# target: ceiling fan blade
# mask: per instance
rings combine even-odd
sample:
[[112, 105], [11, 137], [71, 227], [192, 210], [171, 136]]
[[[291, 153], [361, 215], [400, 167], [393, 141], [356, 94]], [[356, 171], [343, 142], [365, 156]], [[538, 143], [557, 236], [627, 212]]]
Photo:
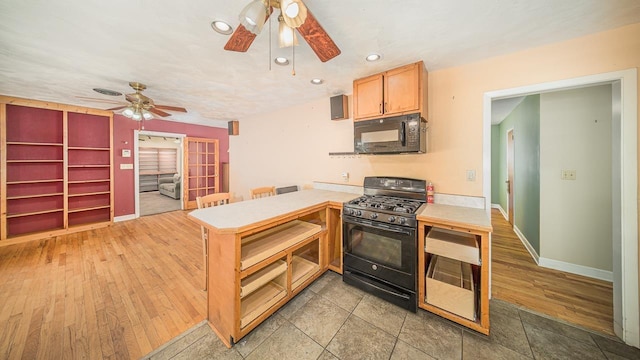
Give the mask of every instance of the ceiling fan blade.
[[341, 51], [322, 27], [307, 7], [307, 17], [305, 21], [297, 30], [306, 41], [322, 62], [325, 62], [341, 54]]
[[179, 112], [185, 112], [186, 114], [187, 110], [185, 108], [172, 106], [164, 105], [160, 105], [156, 104], [153, 106], [157, 109], [167, 110]]
[[165, 112], [154, 107], [152, 107], [148, 109], [148, 111], [162, 117], [166, 117], [172, 115], [170, 114]]
[[[225, 50], [240, 52], [246, 52], [256, 37], [256, 34], [252, 33], [248, 30], [240, 23], [224, 47]], [[273, 8], [269, 7], [270, 11], [266, 14], [265, 23], [269, 18], [270, 14], [273, 12]]]
[[123, 105], [125, 106], [121, 106], [113, 108], [105, 109], [108, 111], [115, 111], [126, 108], [129, 106], [127, 105]]

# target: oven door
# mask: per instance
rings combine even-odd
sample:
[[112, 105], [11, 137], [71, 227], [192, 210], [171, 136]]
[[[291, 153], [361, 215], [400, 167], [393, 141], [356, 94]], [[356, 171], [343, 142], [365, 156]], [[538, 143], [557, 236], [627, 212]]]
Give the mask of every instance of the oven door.
[[370, 275], [389, 283], [414, 291], [416, 290], [416, 278], [417, 246], [416, 229], [398, 226], [361, 219], [348, 216], [343, 216], [344, 267], [352, 269]]

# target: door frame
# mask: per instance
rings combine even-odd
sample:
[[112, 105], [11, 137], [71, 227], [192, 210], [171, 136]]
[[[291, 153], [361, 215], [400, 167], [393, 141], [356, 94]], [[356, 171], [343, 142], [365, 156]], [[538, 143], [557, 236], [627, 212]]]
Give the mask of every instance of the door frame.
[[515, 153], [514, 130], [515, 129], [511, 128], [506, 131], [507, 141], [507, 149], [506, 153], [507, 159], [506, 158], [507, 170], [508, 191], [507, 194], [507, 210], [506, 210], [508, 219], [507, 220], [513, 228], [515, 224], [514, 222], [515, 212], [515, 193], [514, 189], [515, 181], [514, 182], [515, 174]]
[[[164, 137], [174, 137], [180, 140], [177, 157], [182, 163], [183, 141], [187, 134], [172, 133], [143, 130], [134, 130], [134, 144], [133, 148], [135, 149], [134, 164], [134, 192], [135, 214], [135, 218], [140, 218], [140, 207], [139, 184], [139, 136], [144, 135]], [[178, 166], [177, 170], [182, 177], [182, 170], [183, 166]], [[183, 209], [182, 200], [181, 203], [181, 209]]]
[[[621, 292], [622, 306], [621, 313], [622, 319], [614, 319], [614, 323], [619, 320], [623, 326], [620, 336], [625, 343], [640, 348], [640, 315], [638, 251], [638, 138], [638, 84], [637, 69], [633, 68], [625, 70], [586, 76], [507, 89], [485, 92], [483, 100], [483, 196], [487, 199], [491, 199], [491, 106], [492, 100], [517, 96], [523, 96], [551, 91], [563, 90], [594, 85], [619, 83], [621, 95], [621, 145], [617, 151], [621, 158], [620, 183], [620, 231], [622, 284], [618, 287]], [[485, 210], [490, 217], [491, 207], [488, 203]], [[614, 315], [618, 309], [614, 300]]]

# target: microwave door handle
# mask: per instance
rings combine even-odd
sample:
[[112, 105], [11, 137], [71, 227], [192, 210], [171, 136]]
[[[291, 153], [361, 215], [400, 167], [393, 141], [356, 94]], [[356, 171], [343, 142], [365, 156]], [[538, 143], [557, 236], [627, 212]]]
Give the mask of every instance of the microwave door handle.
[[402, 146], [406, 146], [406, 138], [405, 133], [406, 131], [405, 122], [401, 122], [400, 137], [400, 141]]

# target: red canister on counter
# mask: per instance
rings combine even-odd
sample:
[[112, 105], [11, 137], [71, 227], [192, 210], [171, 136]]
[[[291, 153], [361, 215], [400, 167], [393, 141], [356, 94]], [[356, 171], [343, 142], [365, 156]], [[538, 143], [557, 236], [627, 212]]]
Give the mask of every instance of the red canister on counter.
[[432, 183], [430, 182], [429, 182], [426, 189], [427, 191], [427, 203], [431, 203], [430, 204], [434, 203], [434, 187]]

